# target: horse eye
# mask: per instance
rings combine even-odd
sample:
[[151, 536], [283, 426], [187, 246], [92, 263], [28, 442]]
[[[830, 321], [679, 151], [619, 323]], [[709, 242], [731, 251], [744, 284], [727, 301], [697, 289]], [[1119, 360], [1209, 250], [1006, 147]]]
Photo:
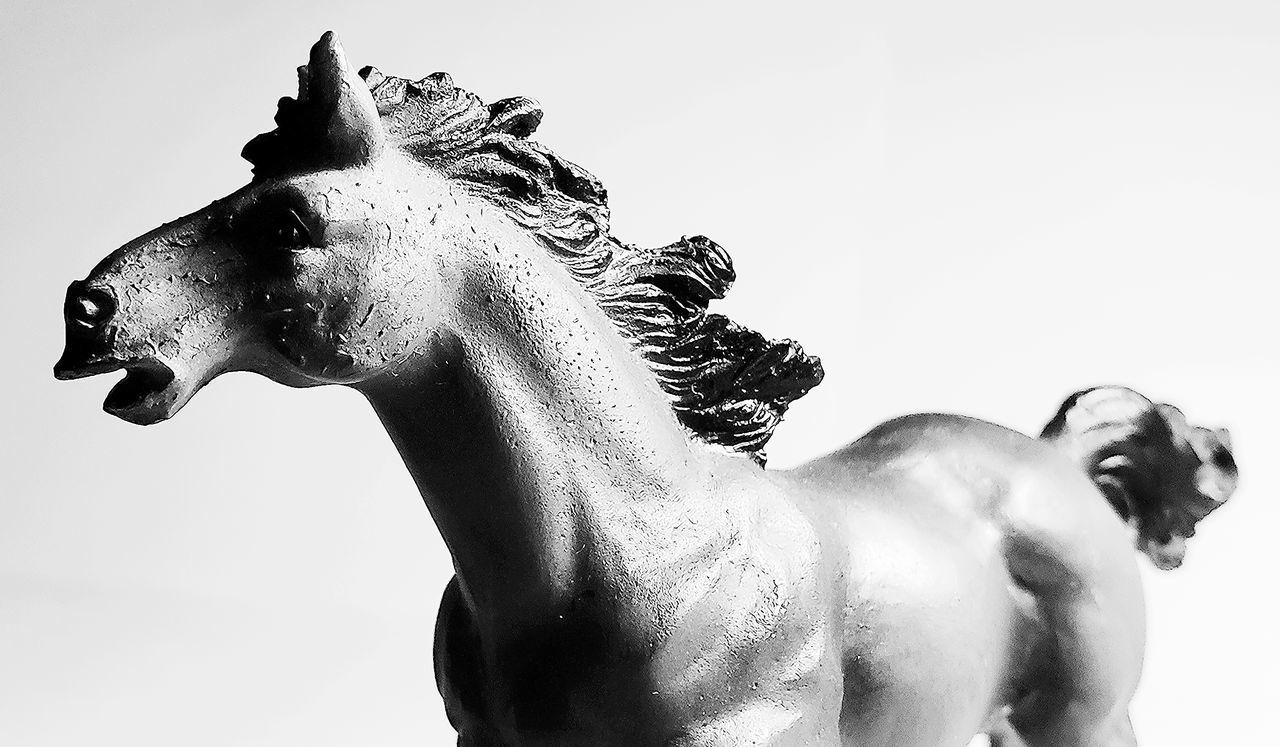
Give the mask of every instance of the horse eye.
[[269, 237], [272, 243], [278, 246], [291, 249], [306, 247], [312, 244], [309, 229], [293, 209], [283, 213], [279, 221], [275, 223], [269, 231]]

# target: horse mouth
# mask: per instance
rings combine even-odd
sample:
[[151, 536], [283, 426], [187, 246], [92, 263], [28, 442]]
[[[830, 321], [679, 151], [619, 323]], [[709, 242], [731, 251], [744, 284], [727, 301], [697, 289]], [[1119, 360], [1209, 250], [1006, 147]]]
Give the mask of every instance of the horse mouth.
[[[104, 402], [104, 409], [110, 413], [136, 423], [136, 415], [148, 415], [160, 408], [166, 408], [174, 403], [176, 396], [165, 396], [175, 378], [173, 370], [159, 361], [147, 361], [125, 366], [126, 375], [109, 392]], [[155, 422], [149, 418], [147, 422]]]
[[153, 358], [135, 360], [119, 361], [109, 359], [78, 367], [60, 365], [54, 369], [56, 378], [65, 380], [82, 378], [123, 369], [126, 374], [110, 391], [104, 401], [103, 410], [129, 422], [142, 425], [152, 424], [168, 418], [182, 405], [184, 399], [175, 384], [175, 373], [167, 364]]

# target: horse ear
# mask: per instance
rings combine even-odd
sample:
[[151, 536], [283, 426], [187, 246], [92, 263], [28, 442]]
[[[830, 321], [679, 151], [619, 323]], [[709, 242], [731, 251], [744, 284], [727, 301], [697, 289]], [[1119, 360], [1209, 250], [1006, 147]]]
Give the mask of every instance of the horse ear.
[[352, 164], [365, 162], [379, 155], [385, 144], [385, 134], [374, 101], [367, 85], [352, 69], [334, 32], [328, 30], [311, 49], [308, 65], [299, 69], [299, 103], [313, 109], [314, 115], [322, 120], [323, 137], [333, 164]]
[[514, 97], [497, 101], [489, 106], [490, 114], [489, 129], [503, 132], [518, 138], [524, 138], [532, 134], [540, 123], [543, 113], [541, 108], [536, 101], [523, 97]]

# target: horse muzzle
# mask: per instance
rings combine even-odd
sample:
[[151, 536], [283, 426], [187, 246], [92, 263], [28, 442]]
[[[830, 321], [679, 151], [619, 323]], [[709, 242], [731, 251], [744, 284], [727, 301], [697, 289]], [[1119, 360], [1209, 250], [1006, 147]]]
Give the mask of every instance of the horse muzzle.
[[117, 330], [113, 322], [117, 304], [115, 294], [107, 287], [76, 280], [69, 286], [64, 307], [66, 345], [63, 354], [54, 367], [54, 376], [60, 380], [77, 379], [122, 370], [126, 371], [125, 377], [113, 387], [104, 402], [104, 410], [127, 421], [139, 424], [149, 424], [169, 418], [188, 398], [175, 383], [174, 369], [153, 355], [127, 355], [116, 349]]

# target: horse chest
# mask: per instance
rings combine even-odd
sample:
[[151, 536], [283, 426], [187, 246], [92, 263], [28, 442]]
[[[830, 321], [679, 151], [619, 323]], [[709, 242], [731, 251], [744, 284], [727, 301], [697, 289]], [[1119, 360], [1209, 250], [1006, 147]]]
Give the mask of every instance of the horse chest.
[[792, 724], [802, 709], [785, 703], [811, 701], [825, 671], [837, 661], [819, 612], [805, 601], [813, 596], [790, 586], [767, 564], [732, 562], [715, 571], [705, 594], [660, 619], [598, 608], [592, 599], [539, 626], [526, 626], [519, 635], [494, 648], [483, 645], [465, 608], [458, 602], [442, 612], [437, 654], [438, 673], [453, 722], [460, 732], [554, 744], [663, 743], [767, 704], [772, 722]]
[[662, 721], [653, 714], [654, 701], [646, 675], [647, 650], [624, 641], [616, 626], [591, 610], [573, 610], [537, 626], [524, 625], [519, 633], [494, 646], [483, 643], [468, 610], [458, 600], [451, 602], [447, 593], [437, 634], [437, 675], [451, 721], [462, 736], [481, 742], [518, 740], [523, 743], [572, 744], [597, 744], [615, 741], [619, 727], [649, 738], [640, 741], [661, 741], [658, 734], [643, 730]]

